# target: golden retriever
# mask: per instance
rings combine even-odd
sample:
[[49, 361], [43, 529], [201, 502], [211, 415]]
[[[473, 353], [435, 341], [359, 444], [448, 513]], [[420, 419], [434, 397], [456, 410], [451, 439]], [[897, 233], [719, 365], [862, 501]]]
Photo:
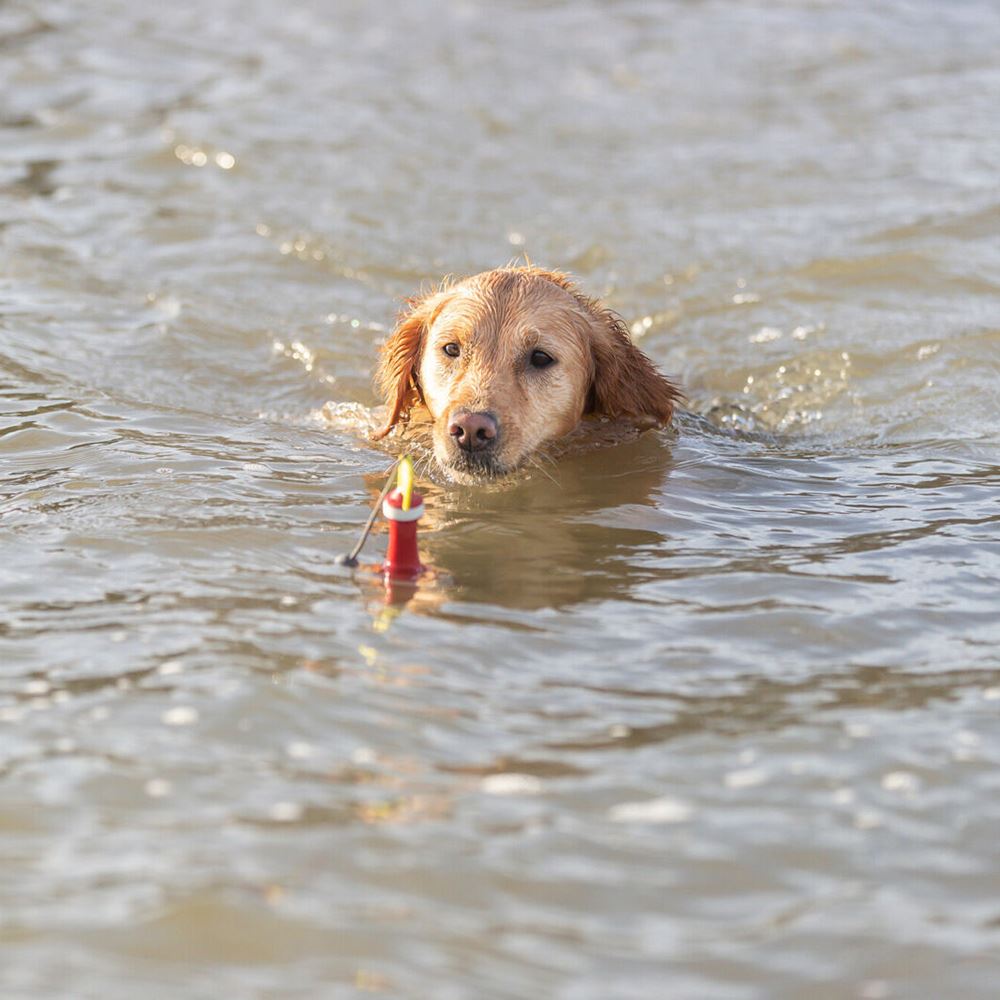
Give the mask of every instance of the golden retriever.
[[543, 446], [570, 433], [589, 414], [625, 420], [640, 429], [668, 425], [681, 393], [631, 341], [623, 321], [600, 303], [583, 295], [566, 274], [533, 266], [508, 266], [471, 276], [411, 300], [382, 350], [375, 380], [388, 405], [387, 424], [374, 436], [377, 440], [408, 420], [412, 409], [422, 406], [433, 421], [434, 456], [443, 470], [460, 481], [505, 475], [526, 461]]

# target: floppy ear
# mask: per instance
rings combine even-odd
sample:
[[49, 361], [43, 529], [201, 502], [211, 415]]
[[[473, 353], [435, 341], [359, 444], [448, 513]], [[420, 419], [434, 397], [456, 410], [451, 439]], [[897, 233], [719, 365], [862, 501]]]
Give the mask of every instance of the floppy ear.
[[421, 298], [408, 300], [406, 309], [401, 315], [394, 330], [381, 349], [379, 362], [375, 374], [376, 387], [387, 403], [388, 415], [386, 425], [371, 436], [375, 440], [383, 439], [398, 423], [407, 421], [412, 406], [423, 401], [416, 372], [427, 331], [441, 304], [434, 302], [438, 297], [432, 294]]
[[595, 310], [600, 328], [592, 342], [594, 372], [587, 412], [631, 420], [639, 427], [664, 426], [670, 422], [676, 402], [683, 398], [682, 391], [657, 370], [651, 360], [633, 344], [623, 321], [608, 310]]

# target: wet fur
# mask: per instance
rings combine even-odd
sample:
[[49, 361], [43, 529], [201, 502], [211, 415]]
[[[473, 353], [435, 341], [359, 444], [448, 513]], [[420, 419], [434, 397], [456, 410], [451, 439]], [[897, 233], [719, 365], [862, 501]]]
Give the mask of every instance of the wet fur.
[[[376, 439], [405, 424], [416, 407], [426, 409], [434, 422], [435, 452], [440, 464], [461, 476], [502, 474], [533, 458], [542, 446], [571, 432], [588, 413], [623, 420], [641, 429], [669, 424], [681, 393], [631, 341], [623, 321], [599, 302], [582, 294], [566, 274], [531, 266], [512, 266], [482, 273], [441, 287], [410, 300], [381, 351], [375, 382], [387, 405], [387, 420]], [[446, 432], [451, 412], [463, 407], [499, 413], [503, 438], [499, 454], [486, 460], [457, 454]], [[559, 369], [524, 369], [520, 359], [535, 345], [555, 355]], [[439, 346], [447, 339], [463, 344], [461, 365], [443, 360]]]

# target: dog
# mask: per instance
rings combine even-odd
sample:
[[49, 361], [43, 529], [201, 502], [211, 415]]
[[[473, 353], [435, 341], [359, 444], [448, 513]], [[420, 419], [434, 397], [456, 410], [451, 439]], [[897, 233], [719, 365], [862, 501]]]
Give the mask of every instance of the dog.
[[406, 424], [414, 410], [424, 409], [432, 422], [433, 455], [441, 469], [460, 483], [508, 475], [545, 446], [571, 433], [588, 414], [622, 420], [640, 430], [669, 425], [682, 392], [631, 341], [623, 320], [596, 300], [584, 296], [567, 274], [530, 265], [511, 265], [448, 283], [409, 301], [381, 351], [375, 382], [387, 405], [387, 423], [372, 436], [377, 440]]

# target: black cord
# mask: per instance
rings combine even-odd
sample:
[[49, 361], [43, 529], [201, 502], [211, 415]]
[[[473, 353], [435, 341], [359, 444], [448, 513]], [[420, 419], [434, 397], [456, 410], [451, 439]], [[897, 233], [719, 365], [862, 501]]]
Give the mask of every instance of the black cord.
[[393, 487], [393, 474], [402, 460], [400, 457], [387, 470], [387, 482], [380, 495], [373, 506], [372, 510], [363, 530], [358, 542], [350, 553], [339, 555], [335, 560], [338, 565], [353, 567], [358, 565], [358, 555], [366, 542], [381, 509], [382, 504], [386, 497]]

